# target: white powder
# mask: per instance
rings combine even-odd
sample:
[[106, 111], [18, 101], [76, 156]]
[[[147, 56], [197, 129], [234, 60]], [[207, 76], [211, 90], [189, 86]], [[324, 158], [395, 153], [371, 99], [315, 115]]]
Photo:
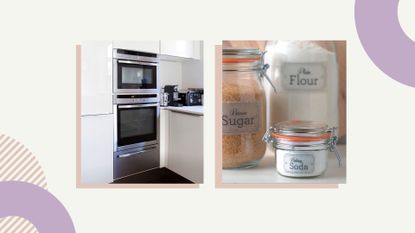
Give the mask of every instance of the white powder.
[[266, 47], [267, 53], [264, 61], [270, 65], [269, 73], [271, 80], [278, 90], [276, 95], [272, 90], [270, 85], [266, 85], [267, 105], [267, 123], [268, 127], [273, 125], [278, 122], [289, 120], [306, 120], [323, 122], [332, 127], [338, 127], [338, 68], [335, 53], [325, 49], [314, 43], [301, 41], [280, 41], [276, 42], [268, 42]]

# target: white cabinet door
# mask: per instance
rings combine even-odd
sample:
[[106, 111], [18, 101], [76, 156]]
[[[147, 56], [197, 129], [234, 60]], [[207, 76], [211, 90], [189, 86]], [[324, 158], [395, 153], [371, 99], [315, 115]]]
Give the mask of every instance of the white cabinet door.
[[201, 116], [179, 113], [171, 111], [169, 114], [169, 144], [168, 162], [167, 167], [171, 170], [196, 183], [203, 183], [203, 116]]
[[162, 40], [160, 43], [160, 53], [164, 55], [176, 56], [177, 57], [189, 58], [200, 59], [200, 41], [182, 40]]
[[81, 117], [81, 183], [91, 184], [93, 183], [98, 184], [111, 183], [113, 180], [113, 130], [114, 118], [112, 113], [108, 115], [90, 116]]
[[171, 111], [162, 109], [160, 111], [160, 167], [167, 167], [168, 150], [169, 138], [169, 112]]
[[112, 113], [112, 41], [86, 41], [81, 43], [81, 116], [89, 115], [108, 114]]
[[156, 40], [152, 41], [144, 41], [136, 40], [138, 41], [130, 40], [125, 40], [127, 41], [121, 40], [115, 40], [117, 41], [113, 41], [113, 47], [116, 48], [145, 52], [154, 53], [158, 54], [160, 51], [159, 45], [159, 41]]
[[201, 41], [193, 41], [193, 54], [192, 58], [197, 59], [197, 60], [201, 59], [201, 48], [202, 44]]

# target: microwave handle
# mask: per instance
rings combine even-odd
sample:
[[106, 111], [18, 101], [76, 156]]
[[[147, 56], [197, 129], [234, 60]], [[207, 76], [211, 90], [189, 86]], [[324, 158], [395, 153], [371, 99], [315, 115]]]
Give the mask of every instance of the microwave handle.
[[140, 62], [132, 61], [122, 60], [118, 60], [118, 63], [127, 64], [132, 64], [143, 65], [158, 66], [158, 64], [156, 63], [152, 63]]
[[118, 157], [116, 158], [124, 158], [134, 156], [138, 156], [140, 154], [147, 152], [151, 150], [156, 149], [156, 147], [150, 147], [150, 148], [138, 151], [131, 153], [124, 154], [116, 156]]
[[121, 109], [127, 109], [141, 107], [156, 107], [159, 105], [157, 104], [140, 104], [138, 105], [118, 105], [118, 108]]

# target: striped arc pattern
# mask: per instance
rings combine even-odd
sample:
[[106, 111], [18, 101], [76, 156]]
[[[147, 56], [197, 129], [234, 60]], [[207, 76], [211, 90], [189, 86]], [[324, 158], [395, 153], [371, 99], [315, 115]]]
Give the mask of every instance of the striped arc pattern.
[[38, 233], [37, 229], [35, 227], [31, 222], [23, 218], [15, 216], [7, 216], [9, 217], [1, 218], [0, 221], [0, 232], [3, 233]]
[[[34, 184], [47, 190], [47, 183], [41, 167], [36, 159], [28, 149], [23, 145], [14, 139], [2, 134], [0, 136], [0, 182], [5, 181], [20, 181]], [[4, 218], [0, 218], [0, 233], [23, 232], [27, 233], [38, 232], [34, 226], [26, 219], [16, 216], [9, 216]]]

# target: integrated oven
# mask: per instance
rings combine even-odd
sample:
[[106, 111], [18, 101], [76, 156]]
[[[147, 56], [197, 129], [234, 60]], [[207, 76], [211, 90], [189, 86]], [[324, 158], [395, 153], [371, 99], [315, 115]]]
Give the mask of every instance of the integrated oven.
[[157, 93], [151, 94], [142, 94], [123, 94], [114, 96], [114, 179], [118, 179], [123, 177], [154, 168], [159, 167], [160, 156], [159, 143], [159, 116], [160, 112], [159, 103], [159, 96]]
[[118, 94], [129, 93], [159, 93], [158, 78], [158, 74], [159, 58], [156, 54], [120, 49], [113, 49], [113, 83], [114, 93]]

